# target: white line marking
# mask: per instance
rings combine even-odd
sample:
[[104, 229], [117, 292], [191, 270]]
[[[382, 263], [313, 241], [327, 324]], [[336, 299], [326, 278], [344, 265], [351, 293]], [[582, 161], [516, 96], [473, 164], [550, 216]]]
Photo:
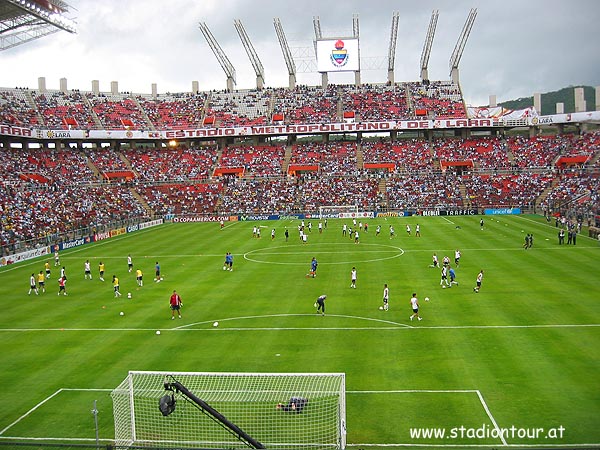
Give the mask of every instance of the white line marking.
[[490, 420], [494, 426], [494, 427], [504, 446], [508, 445], [505, 439], [503, 434], [500, 429], [497, 423], [487, 405], [480, 391], [478, 389], [476, 392], [479, 399]]
[[448, 222], [449, 222], [449, 223], [454, 225], [455, 223], [452, 221], [443, 216], [440, 216], [440, 217]]
[[0, 431], [0, 435], [4, 434], [5, 430], [6, 431], [18, 423], [36, 410], [40, 407], [45, 403], [50, 400], [57, 395], [63, 390], [61, 388], [54, 393], [45, 399], [40, 402], [20, 417], [12, 423]]

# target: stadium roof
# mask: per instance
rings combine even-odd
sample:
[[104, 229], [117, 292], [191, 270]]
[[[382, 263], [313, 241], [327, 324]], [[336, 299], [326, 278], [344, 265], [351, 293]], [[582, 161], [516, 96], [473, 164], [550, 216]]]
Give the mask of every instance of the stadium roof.
[[75, 21], [68, 16], [72, 8], [67, 3], [60, 0], [0, 0], [0, 50], [5, 50], [62, 30], [76, 34]]

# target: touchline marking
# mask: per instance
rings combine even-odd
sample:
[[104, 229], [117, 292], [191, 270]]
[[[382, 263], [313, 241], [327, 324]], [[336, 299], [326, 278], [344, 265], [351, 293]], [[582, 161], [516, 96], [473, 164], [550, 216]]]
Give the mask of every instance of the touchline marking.
[[[326, 331], [335, 330], [355, 331], [368, 330], [438, 330], [454, 329], [459, 330], [466, 329], [531, 329], [574, 328], [591, 328], [600, 327], [600, 324], [572, 324], [540, 325], [477, 325], [455, 326], [416, 326], [370, 318], [361, 319], [392, 324], [394, 326], [352, 327], [251, 327], [211, 328], [189, 328], [198, 325], [211, 324], [215, 321], [225, 321], [233, 319], [226, 318], [224, 319], [215, 319], [171, 328], [167, 327], [151, 328], [0, 328], [0, 332], [52, 332], [56, 331], [63, 332], [109, 332], [113, 331], [124, 332], [132, 332], [141, 331], [145, 332], [158, 330], [167, 332], [172, 331], [263, 331], [312, 330]], [[299, 316], [322, 317], [315, 314], [295, 314]], [[347, 317], [351, 318], [354, 316], [330, 315], [323, 317]], [[248, 319], [274, 316], [248, 316]]]
[[480, 391], [478, 389], [476, 392], [479, 399], [485, 411], [493, 425], [496, 432], [500, 438], [504, 446], [507, 446], [507, 443], [502, 432], [501, 431], [496, 421], [490, 411]]
[[[244, 316], [239, 317], [215, 319], [179, 326], [174, 328], [175, 330], [179, 329], [183, 329], [199, 325], [212, 324], [215, 320], [223, 322], [228, 321], [264, 318], [283, 317], [316, 317], [316, 314], [274, 314], [272, 315], [266, 315]], [[365, 317], [345, 315], [329, 315], [325, 317], [338, 317], [378, 322], [394, 325], [394, 328], [386, 328], [389, 329], [395, 329], [395, 327], [404, 327], [413, 328], [409, 325], [387, 320]], [[297, 327], [293, 328], [281, 327], [273, 328], [267, 327], [269, 328], [261, 328], [267, 330], [273, 330], [280, 329], [278, 330], [293, 329], [308, 329], [303, 327]], [[367, 327], [363, 329], [382, 329], [379, 327]], [[355, 328], [341, 327], [336, 329], [357, 329]], [[252, 330], [260, 328], [239, 328], [242, 330], [247, 329]], [[329, 327], [324, 328], [317, 327], [316, 329], [334, 329]]]

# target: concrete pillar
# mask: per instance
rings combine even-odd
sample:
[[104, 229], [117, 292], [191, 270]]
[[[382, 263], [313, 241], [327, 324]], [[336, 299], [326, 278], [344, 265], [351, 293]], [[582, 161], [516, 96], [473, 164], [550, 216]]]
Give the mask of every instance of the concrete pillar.
[[153, 99], [156, 99], [158, 94], [157, 93], [157, 85], [156, 83], [152, 83], [151, 86], [151, 94]]
[[459, 84], [459, 70], [457, 66], [456, 68], [452, 68], [451, 73], [451, 79], [455, 84]]
[[361, 86], [361, 75], [360, 71], [355, 71], [355, 86]]
[[288, 83], [289, 89], [294, 89], [296, 86], [296, 78], [295, 74], [289, 74], [289, 79]]
[[497, 99], [496, 95], [490, 95], [489, 98], [489, 106], [490, 108], [494, 108], [497, 107]]
[[557, 102], [556, 105], [556, 114], [564, 114], [564, 103], [562, 102]]
[[233, 78], [229, 77], [228, 77], [226, 82], [227, 86], [227, 92], [233, 92], [234, 88], [234, 82]]
[[575, 89], [574, 87], [575, 107], [575, 112], [584, 112], [586, 109], [584, 93], [584, 88], [582, 87], [576, 87]]
[[111, 81], [111, 93], [114, 95], [119, 93], [118, 82], [119, 81]]
[[322, 74], [321, 72], [322, 84], [322, 88], [325, 89], [327, 88], [328, 84], [328, 74], [327, 72], [323, 72]]
[[259, 74], [256, 78], [256, 86], [257, 90], [262, 90], [264, 87], [264, 78], [261, 76]]
[[39, 77], [38, 80], [38, 90], [41, 92], [45, 92], [47, 91], [46, 86], [46, 81], [45, 77]]
[[100, 91], [99, 88], [99, 80], [92, 80], [92, 93], [95, 93], [93, 94], [98, 95]]
[[[395, 81], [394, 82], [395, 78], [394, 71], [392, 68], [392, 70], [388, 70], [388, 73], [387, 80], [390, 85], [393, 85]], [[423, 72], [421, 73], [422, 77], [423, 77]], [[427, 73], [424, 74], [427, 75]]]
[[67, 85], [67, 79], [63, 77], [64, 78], [60, 78], [59, 82], [60, 90], [62, 93], [67, 93], [68, 90]]
[[600, 86], [596, 86], [598, 87], [595, 87], [595, 111], [600, 111]]
[[192, 81], [192, 93], [194, 94], [198, 94], [200, 90], [199, 89], [199, 82], [197, 81]]
[[541, 93], [534, 93], [533, 96], [533, 105], [535, 110], [536, 110], [541, 116], [542, 112]]

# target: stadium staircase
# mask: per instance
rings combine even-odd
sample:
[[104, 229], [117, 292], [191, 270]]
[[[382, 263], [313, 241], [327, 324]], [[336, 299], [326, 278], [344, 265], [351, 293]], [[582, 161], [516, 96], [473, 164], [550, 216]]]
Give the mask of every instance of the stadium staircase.
[[135, 96], [130, 96], [129, 99], [133, 101], [139, 111], [140, 111], [143, 118], [145, 122], [144, 127], [145, 128], [153, 131], [157, 131], [155, 126], [152, 122], [144, 109]]
[[512, 152], [505, 139], [503, 137], [502, 142], [506, 151], [507, 158], [511, 165], [516, 166], [515, 162], [515, 158], [513, 153]]
[[150, 217], [154, 218], [155, 217], [155, 213], [146, 201], [133, 187], [129, 187], [128, 189], [132, 195], [143, 207], [146, 211]]
[[545, 201], [547, 197], [554, 188], [559, 184], [560, 180], [557, 178], [555, 178], [550, 185], [546, 187], [536, 199], [534, 208], [537, 211], [541, 210], [541, 204]]
[[90, 169], [93, 173], [97, 180], [103, 180], [103, 178], [99, 170], [96, 166], [91, 160], [90, 158], [86, 156], [86, 164]]
[[461, 180], [459, 184], [459, 190], [462, 200], [463, 205], [465, 208], [469, 208], [473, 205], [471, 205], [471, 201], [468, 195], [466, 187], [464, 183], [461, 178]]
[[93, 106], [89, 99], [88, 99], [87, 95], [81, 95], [83, 102], [86, 106], [90, 113], [94, 122], [95, 126], [96, 129], [100, 130], [104, 129], [104, 127], [102, 123], [93, 108]]
[[44, 124], [45, 126], [45, 121], [36, 104], [31, 93], [31, 91], [27, 90], [24, 91], [24, 92], [26, 100], [29, 106], [35, 111], [37, 119], [39, 124]]
[[362, 146], [360, 144], [356, 146], [357, 169], [362, 170], [364, 167], [364, 154], [362, 150]]
[[388, 203], [387, 198], [387, 187], [386, 178], [381, 178], [378, 184], [378, 191], [381, 199], [379, 203], [379, 207], [383, 210], [387, 210]]
[[595, 165], [596, 163], [600, 158], [600, 150], [599, 150], [595, 152], [594, 152], [591, 157], [587, 162], [586, 165], [589, 167], [591, 167]]
[[285, 148], [284, 161], [283, 159], [282, 170], [284, 175], [288, 174], [288, 170], [292, 155], [292, 146], [288, 144]]

